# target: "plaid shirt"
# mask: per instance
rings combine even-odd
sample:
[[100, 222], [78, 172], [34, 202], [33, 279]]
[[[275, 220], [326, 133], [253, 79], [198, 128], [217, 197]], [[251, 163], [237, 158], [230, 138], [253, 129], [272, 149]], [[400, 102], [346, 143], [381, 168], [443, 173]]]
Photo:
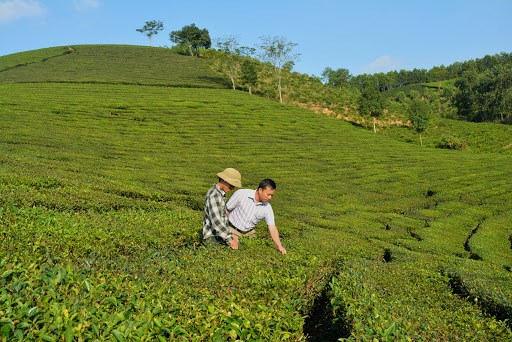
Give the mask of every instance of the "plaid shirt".
[[215, 183], [212, 188], [210, 188], [205, 197], [204, 217], [203, 224], [203, 240], [213, 236], [227, 243], [232, 240], [232, 236], [227, 217], [226, 210], [226, 193]]

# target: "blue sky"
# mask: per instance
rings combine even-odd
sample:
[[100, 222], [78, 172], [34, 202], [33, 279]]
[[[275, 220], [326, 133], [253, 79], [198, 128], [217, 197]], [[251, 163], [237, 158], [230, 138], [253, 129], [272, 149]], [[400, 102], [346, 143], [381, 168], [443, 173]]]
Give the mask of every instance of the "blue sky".
[[147, 21], [161, 20], [165, 29], [153, 38], [153, 46], [172, 46], [168, 33], [193, 23], [208, 30], [212, 39], [236, 36], [242, 46], [256, 47], [262, 36], [280, 36], [297, 45], [295, 49], [301, 55], [293, 70], [319, 77], [325, 68], [346, 68], [354, 75], [404, 69], [409, 70], [451, 64], [503, 52], [512, 53], [512, 0], [506, 0], [338, 0], [266, 0], [252, 1], [230, 0], [137, 0], [0, 0], [0, 56], [39, 48], [85, 44], [115, 44], [148, 45], [148, 38], [135, 30]]

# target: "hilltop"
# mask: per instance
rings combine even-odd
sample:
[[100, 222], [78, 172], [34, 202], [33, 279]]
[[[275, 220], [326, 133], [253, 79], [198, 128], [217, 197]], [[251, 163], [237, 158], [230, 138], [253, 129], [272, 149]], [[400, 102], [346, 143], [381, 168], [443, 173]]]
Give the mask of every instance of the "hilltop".
[[[421, 147], [418, 143], [406, 143], [329, 116], [232, 89], [201, 59], [181, 56], [167, 49], [124, 46], [88, 46], [48, 48], [0, 58], [0, 223], [0, 336], [6, 340], [234, 340], [423, 340], [511, 340], [512, 296], [512, 212], [511, 155], [506, 153], [478, 153]], [[239, 252], [221, 248], [206, 248], [200, 243], [204, 194], [226, 166], [241, 170], [243, 187], [254, 188], [261, 179], [271, 176], [278, 185], [272, 204], [287, 253], [284, 257], [275, 250], [264, 226], [259, 226], [257, 239], [242, 240]]]
[[155, 48], [139, 46], [111, 45], [82, 45], [80, 46], [58, 47], [38, 50], [10, 55], [0, 58], [1, 83], [42, 83], [53, 82], [86, 83], [130, 84], [177, 87], [227, 88], [226, 82], [212, 72], [206, 63], [198, 59], [181, 55], [166, 48]]

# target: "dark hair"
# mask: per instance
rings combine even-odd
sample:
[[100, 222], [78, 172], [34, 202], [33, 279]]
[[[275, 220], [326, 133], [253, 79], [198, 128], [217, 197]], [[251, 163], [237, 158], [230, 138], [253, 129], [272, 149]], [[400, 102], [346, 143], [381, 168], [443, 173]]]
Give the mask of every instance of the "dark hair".
[[271, 188], [272, 189], [276, 189], [276, 184], [272, 179], [268, 179], [268, 178], [263, 180], [259, 183], [258, 188], [265, 189], [267, 187]]

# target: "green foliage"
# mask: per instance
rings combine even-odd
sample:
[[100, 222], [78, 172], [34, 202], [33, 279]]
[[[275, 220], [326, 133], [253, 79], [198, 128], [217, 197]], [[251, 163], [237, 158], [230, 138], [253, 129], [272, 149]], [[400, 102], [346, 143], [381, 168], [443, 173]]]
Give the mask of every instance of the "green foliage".
[[504, 66], [498, 66], [479, 75], [475, 70], [470, 70], [464, 73], [461, 78], [454, 84], [459, 88], [459, 92], [455, 96], [454, 102], [460, 115], [472, 121], [510, 122], [512, 109], [512, 64]]
[[148, 37], [150, 47], [151, 45], [152, 36], [153, 36], [157, 34], [161, 31], [163, 30], [163, 22], [161, 21], [153, 20], [151, 21], [147, 21], [143, 27], [138, 29], [136, 29], [136, 31], [144, 34]]
[[[511, 86], [512, 54], [506, 53], [501, 53], [496, 55], [468, 61], [455, 63], [447, 67], [443, 66], [435, 67], [429, 70], [422, 69], [393, 71], [387, 73], [365, 74], [350, 77], [349, 83], [357, 89], [362, 90], [369, 87], [379, 92], [392, 101], [389, 107], [388, 119], [393, 121], [396, 117], [407, 118], [407, 108], [404, 104], [404, 93], [408, 94], [412, 100], [428, 100], [432, 112], [442, 117], [467, 120], [478, 122], [497, 122], [506, 124], [511, 122], [512, 95]], [[333, 69], [325, 68], [326, 76], [333, 73]]]
[[351, 77], [349, 70], [341, 68], [342, 69], [333, 70], [332, 68], [326, 67], [322, 73], [322, 76], [326, 84], [333, 87], [340, 88], [347, 86]]
[[[0, 340], [305, 340], [310, 333], [321, 338], [322, 330], [310, 321], [317, 303], [325, 303], [330, 336], [355, 340], [510, 339], [511, 280], [510, 215], [512, 187], [510, 152], [493, 153], [484, 140], [507, 144], [507, 126], [467, 124], [441, 118], [427, 132], [448, 129], [467, 134], [472, 152], [460, 152], [420, 147], [357, 128], [342, 120], [224, 88], [211, 80], [214, 76], [201, 59], [179, 56], [170, 50], [123, 46], [76, 47], [77, 52], [61, 57], [61, 68], [53, 64], [54, 59], [0, 73]], [[279, 186], [272, 203], [287, 256], [278, 254], [264, 226], [257, 227], [258, 238], [242, 240], [236, 252], [221, 246], [205, 247], [200, 244], [203, 196], [215, 180], [215, 174], [227, 166], [240, 169], [246, 187], [253, 187], [263, 178], [272, 177]], [[293, 74], [289, 81], [307, 83], [310, 92], [320, 100], [339, 104], [333, 94], [348, 98], [353, 90], [326, 91], [324, 100], [320, 80]], [[154, 69], [144, 79], [131, 60], [119, 56], [138, 56], [137, 64], [144, 71], [150, 64]], [[118, 62], [107, 67], [105, 53]], [[288, 99], [308, 99], [290, 91]], [[155, 63], [161, 51], [167, 62]], [[404, 134], [415, 134], [408, 129], [396, 130]], [[69, 57], [78, 58], [75, 67]]]
[[199, 29], [195, 24], [191, 24], [183, 27], [181, 30], [173, 31], [170, 34], [170, 40], [179, 46], [185, 47], [188, 51], [191, 56], [198, 55], [200, 48], [209, 49], [211, 46], [211, 39], [209, 33], [207, 29]]
[[[342, 317], [351, 328], [351, 335], [344, 340], [360, 340], [364, 335], [364, 339], [384, 341], [407, 340], [434, 340], [441, 337], [447, 340], [488, 339], [490, 334], [497, 339], [506, 339], [511, 337], [507, 327], [503, 322], [498, 323], [482, 314], [469, 302], [462, 300], [453, 300], [449, 286], [449, 279], [433, 270], [429, 262], [425, 266], [420, 263], [401, 263], [381, 264], [373, 262], [354, 263], [338, 276], [333, 278], [330, 284], [330, 294], [334, 312], [344, 314]], [[450, 319], [456, 312], [457, 320]]]
[[271, 71], [272, 74], [275, 79], [280, 103], [283, 103], [282, 86], [284, 72], [290, 72], [294, 63], [295, 63], [300, 56], [301, 55], [293, 50], [298, 44], [288, 41], [286, 38], [277, 36], [262, 36], [260, 44], [260, 57], [263, 63], [267, 63], [272, 66]]
[[[208, 52], [207, 56], [213, 69], [227, 77], [231, 82], [233, 91], [235, 90], [238, 83], [243, 74], [242, 67], [242, 63], [244, 62], [250, 63], [248, 59], [242, 56], [242, 49], [239, 45], [237, 37], [228, 37], [222, 40], [219, 39], [217, 43], [218, 50]], [[256, 83], [254, 79], [253, 84]]]
[[512, 63], [512, 54], [503, 52], [492, 56], [488, 55], [483, 58], [461, 62], [456, 62], [448, 66], [436, 66], [429, 70], [424, 69], [420, 69], [393, 71], [386, 73], [378, 73], [373, 75], [365, 74], [358, 75], [351, 78], [350, 83], [361, 89], [369, 85], [382, 92], [409, 86], [423, 84], [435, 85], [435, 87], [439, 89], [443, 83], [449, 83], [453, 84], [454, 80], [460, 77], [468, 71], [480, 74], [496, 68], [509, 67]]
[[428, 125], [429, 113], [430, 109], [429, 105], [424, 102], [419, 100], [412, 101], [410, 108], [410, 120], [413, 127], [418, 133], [422, 133], [427, 129]]
[[416, 97], [414, 97], [410, 106], [410, 110], [409, 119], [411, 123], [414, 130], [420, 134], [420, 142], [423, 147], [422, 133], [425, 132], [428, 126], [428, 122], [430, 114], [430, 106]]
[[360, 99], [359, 100], [359, 111], [361, 115], [366, 116], [378, 117], [382, 115], [384, 111], [385, 106], [384, 99], [380, 93], [376, 90], [370, 87], [369, 87], [362, 90]]
[[463, 139], [459, 137], [455, 136], [443, 136], [436, 144], [437, 149], [438, 148], [456, 150], [463, 150], [467, 148], [468, 146], [467, 142]]
[[257, 84], [258, 80], [258, 75], [256, 70], [255, 63], [249, 60], [246, 60], [242, 63], [241, 68], [242, 75], [241, 78], [241, 83], [249, 88], [249, 93], [252, 93], [252, 87], [253, 87]]

